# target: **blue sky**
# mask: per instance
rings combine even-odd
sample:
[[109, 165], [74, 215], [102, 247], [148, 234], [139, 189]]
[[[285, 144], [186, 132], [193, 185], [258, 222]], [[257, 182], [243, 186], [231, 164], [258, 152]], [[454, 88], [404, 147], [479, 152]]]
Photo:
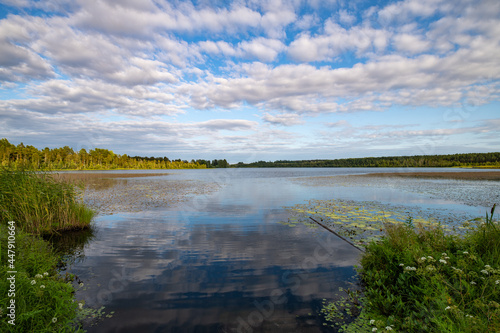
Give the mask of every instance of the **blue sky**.
[[91, 0], [69, 1], [0, 0], [0, 135], [15, 144], [22, 142], [39, 148], [69, 146], [75, 149], [108, 148], [119, 154], [141, 155], [188, 159], [226, 158], [229, 162], [288, 159], [329, 159], [351, 157], [436, 154], [500, 151], [500, 1], [457, 0], [351, 1], [269, 1], [253, 0], [231, 1]]

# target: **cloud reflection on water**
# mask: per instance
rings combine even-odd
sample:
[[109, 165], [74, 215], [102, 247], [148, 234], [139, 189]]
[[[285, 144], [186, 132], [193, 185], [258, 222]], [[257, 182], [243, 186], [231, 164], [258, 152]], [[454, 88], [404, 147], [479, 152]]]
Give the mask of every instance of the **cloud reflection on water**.
[[[170, 220], [158, 220], [153, 216], [139, 218], [139, 213], [112, 217], [115, 222], [107, 229], [105, 220], [96, 241], [86, 249], [86, 262], [74, 268], [80, 278], [89, 280], [88, 287], [83, 294], [87, 305], [104, 305], [118, 314], [100, 324], [96, 332], [113, 328], [131, 332], [138, 328], [151, 311], [157, 311], [162, 320], [154, 319], [148, 325], [158, 322], [156, 328], [163, 327], [188, 327], [218, 325], [229, 327], [237, 322], [228, 313], [243, 315], [255, 310], [254, 300], [267, 300], [274, 289], [289, 293], [289, 301], [272, 311], [283, 321], [287, 317], [287, 328], [295, 319], [295, 313], [310, 312], [311, 302], [317, 302], [323, 298], [330, 298], [340, 286], [345, 286], [346, 280], [354, 273], [352, 267], [357, 261], [358, 253], [345, 246], [341, 240], [330, 239], [331, 255], [323, 250], [322, 262], [304, 264], [304, 260], [314, 255], [321, 240], [325, 242], [325, 234], [302, 226], [291, 228], [275, 223], [250, 224], [229, 222], [218, 224], [200, 223], [178, 224], [173, 213]], [[132, 310], [135, 316], [123, 316]], [[92, 268], [93, 276], [87, 273]], [[278, 217], [274, 212], [270, 218]]]

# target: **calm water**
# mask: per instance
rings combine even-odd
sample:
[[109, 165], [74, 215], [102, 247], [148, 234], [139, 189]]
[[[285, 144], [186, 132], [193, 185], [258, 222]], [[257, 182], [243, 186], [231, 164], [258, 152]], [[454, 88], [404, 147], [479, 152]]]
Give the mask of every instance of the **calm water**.
[[[324, 186], [308, 186], [308, 177], [369, 173], [374, 169], [295, 169], [235, 169], [166, 171], [165, 179], [190, 182], [204, 182], [213, 191], [187, 193], [184, 202], [135, 212], [123, 212], [97, 216], [95, 237], [84, 247], [79, 256], [67, 269], [81, 279], [84, 285], [77, 293], [77, 298], [92, 307], [105, 306], [106, 312], [115, 311], [114, 316], [86, 329], [90, 332], [328, 332], [319, 313], [323, 299], [333, 300], [340, 286], [346, 288], [355, 280], [353, 267], [359, 258], [358, 251], [325, 231], [300, 225], [290, 227], [280, 223], [289, 217], [285, 207], [303, 203], [310, 199], [337, 199], [378, 202], [382, 204], [404, 206], [409, 210], [424, 209], [441, 214], [452, 213], [472, 217], [484, 215], [485, 207], [466, 205], [458, 198], [451, 198], [439, 192], [440, 188], [472, 189], [473, 194], [499, 189], [499, 182], [483, 182], [484, 187], [475, 182], [431, 181], [405, 180], [386, 180], [370, 185], [359, 183]], [[136, 185], [153, 178], [137, 178], [129, 181]]]

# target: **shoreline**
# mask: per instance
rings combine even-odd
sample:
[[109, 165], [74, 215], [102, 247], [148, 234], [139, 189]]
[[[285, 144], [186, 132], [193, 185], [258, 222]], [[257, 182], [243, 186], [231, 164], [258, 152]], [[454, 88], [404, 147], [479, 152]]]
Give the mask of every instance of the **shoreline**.
[[357, 175], [355, 176], [370, 177], [392, 177], [413, 178], [436, 179], [445, 179], [468, 180], [483, 180], [500, 181], [500, 171], [489, 171], [479, 172], [462, 171], [458, 172], [421, 172], [379, 173], [372, 173], [361, 175]]

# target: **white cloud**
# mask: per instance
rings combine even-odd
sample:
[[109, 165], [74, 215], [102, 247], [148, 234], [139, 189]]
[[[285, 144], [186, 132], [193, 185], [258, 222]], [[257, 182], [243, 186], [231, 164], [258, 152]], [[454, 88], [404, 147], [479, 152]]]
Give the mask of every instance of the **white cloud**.
[[13, 108], [19, 110], [25, 110], [49, 114], [84, 113], [97, 113], [112, 110], [119, 114], [146, 117], [154, 115], [173, 115], [184, 112], [185, 106], [178, 104], [178, 100], [174, 102], [174, 96], [170, 93], [157, 88], [129, 88], [101, 81], [92, 80], [74, 79], [73, 81], [61, 80], [50, 80], [38, 85], [31, 85], [27, 92], [33, 96], [32, 98], [6, 101], [0, 101], [0, 108], [7, 109]]
[[28, 0], [1, 0], [0, 3], [1, 3], [8, 6], [19, 7], [26, 7], [29, 5], [30, 1]]
[[271, 124], [276, 125], [290, 126], [295, 125], [303, 124], [305, 123], [298, 115], [294, 114], [285, 114], [273, 115], [266, 113], [265, 113], [263, 117], [263, 120]]
[[230, 44], [224, 41], [218, 41], [216, 42], [208, 40], [209, 41], [203, 41], [199, 43], [200, 51], [203, 52], [211, 54], [220, 54], [226, 56], [234, 56], [236, 55], [236, 51], [234, 47]]
[[398, 51], [407, 52], [413, 54], [425, 52], [429, 49], [431, 45], [429, 41], [423, 40], [421, 36], [412, 35], [408, 34], [399, 34], [393, 37], [394, 41], [395, 47]]
[[309, 14], [301, 16], [298, 20], [295, 21], [294, 26], [296, 29], [301, 30], [307, 30], [319, 24], [319, 19], [316, 15], [310, 14]]
[[32, 50], [29, 44], [31, 31], [40, 27], [43, 31], [43, 20], [39, 19], [27, 20], [18, 16], [10, 16], [9, 19], [1, 20], [0, 25], [0, 81], [18, 81], [22, 82], [34, 79], [46, 79], [54, 76], [54, 71], [49, 61], [43, 58], [37, 53]]
[[276, 59], [279, 53], [285, 49], [285, 46], [281, 41], [274, 39], [258, 38], [247, 42], [242, 42], [239, 46], [243, 54], [243, 57], [248, 57], [257, 59], [261, 61], [270, 62]]
[[343, 9], [339, 11], [339, 21], [342, 23], [346, 25], [351, 25], [356, 21], [356, 17], [345, 10]]
[[379, 22], [386, 25], [392, 23], [393, 21], [402, 22], [406, 22], [416, 17], [428, 17], [434, 14], [439, 10], [440, 6], [443, 1], [439, 0], [404, 0], [406, 1], [401, 1], [388, 5], [378, 12], [378, 16]]
[[344, 120], [340, 120], [340, 121], [329, 123], [324, 124], [328, 127], [333, 128], [351, 127], [351, 125], [348, 121]]
[[325, 23], [325, 33], [321, 35], [312, 36], [308, 34], [302, 34], [290, 44], [288, 51], [290, 56], [295, 60], [304, 62], [333, 60], [343, 52], [354, 51], [360, 56], [364, 54], [372, 52], [374, 53], [382, 51], [386, 48], [390, 34], [389, 32], [368, 27], [362, 27], [358, 26], [347, 29], [330, 20]]
[[253, 130], [259, 124], [254, 121], [243, 120], [237, 119], [213, 119], [210, 120], [194, 124], [197, 127], [213, 130], [228, 130], [232, 131], [243, 130]]
[[[378, 109], [396, 104], [442, 106], [461, 102], [464, 93], [469, 85], [500, 79], [500, 67], [497, 59], [493, 55], [500, 51], [499, 45], [486, 45], [482, 39], [472, 44], [470, 49], [464, 49], [443, 58], [430, 55], [423, 55], [413, 58], [407, 58], [400, 56], [385, 56], [365, 64], [357, 64], [351, 68], [332, 69], [327, 67], [319, 68], [309, 65], [283, 65], [270, 69], [265, 67], [254, 75], [252, 70], [240, 77], [224, 79], [216, 82], [185, 87], [191, 96], [194, 107], [209, 108], [217, 106], [224, 107], [232, 107], [242, 102], [246, 102], [256, 105], [270, 105], [276, 109], [284, 108], [298, 112], [333, 112], [337, 111]], [[347, 99], [352, 104], [337, 105], [336, 99]], [[489, 52], [476, 52], [480, 48]], [[407, 97], [400, 93], [407, 91]], [[202, 105], [195, 101], [203, 101]]]

